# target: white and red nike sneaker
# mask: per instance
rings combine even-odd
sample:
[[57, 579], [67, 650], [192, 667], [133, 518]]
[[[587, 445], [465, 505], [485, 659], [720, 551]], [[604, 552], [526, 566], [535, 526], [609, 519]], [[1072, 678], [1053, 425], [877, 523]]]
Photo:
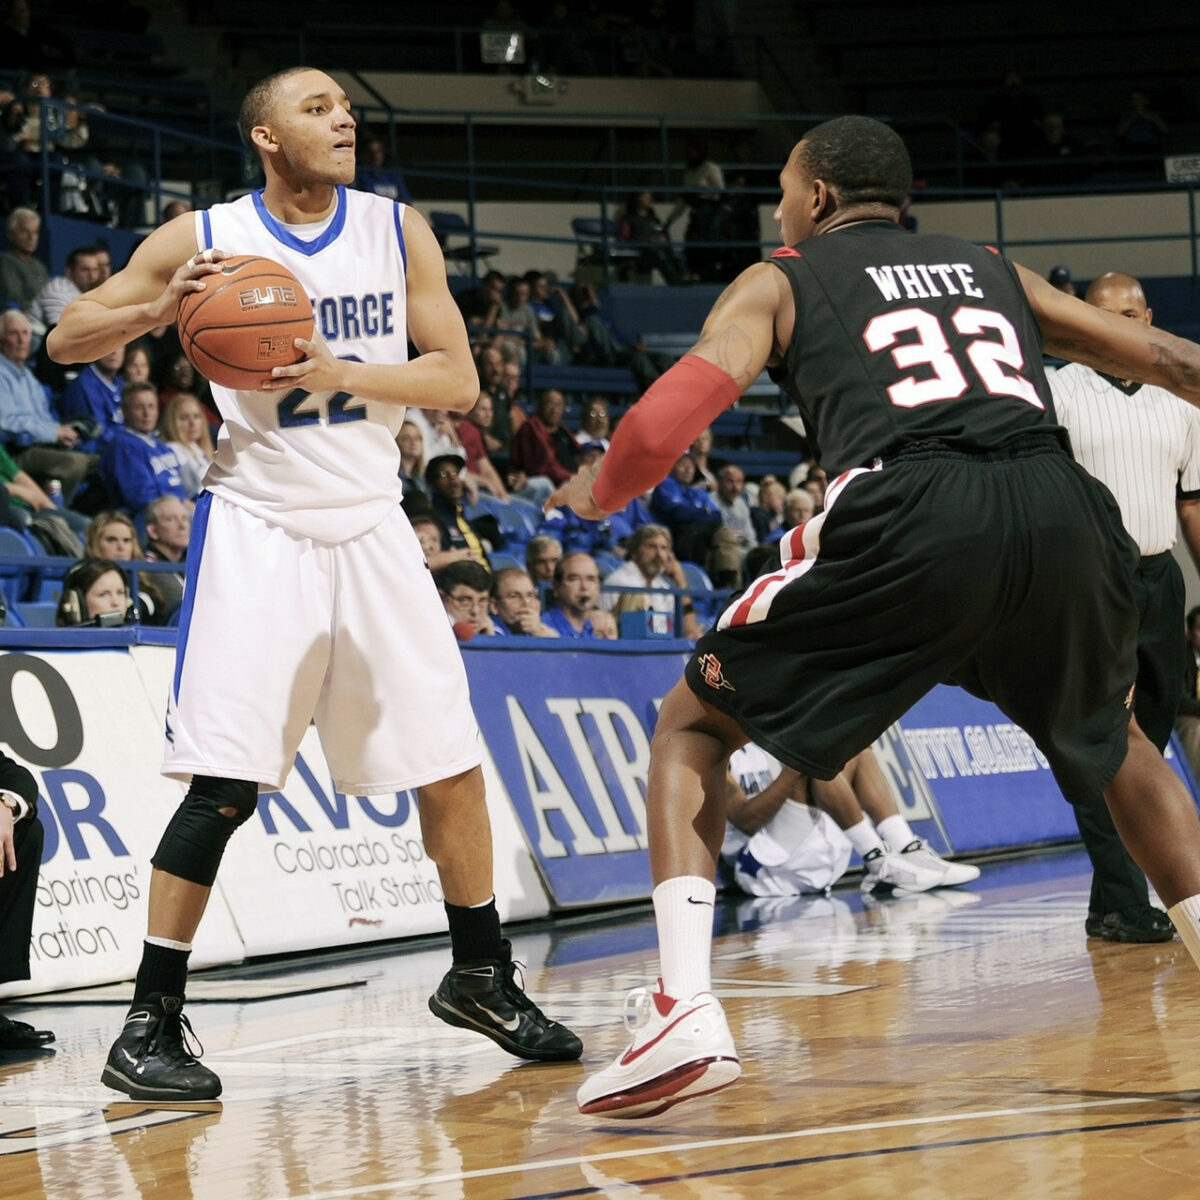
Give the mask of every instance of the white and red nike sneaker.
[[661, 979], [655, 992], [637, 988], [627, 996], [624, 1021], [634, 1039], [611, 1065], [588, 1078], [577, 1091], [577, 1103], [582, 1114], [617, 1118], [643, 1118], [657, 1115], [683, 1101], [708, 1095], [736, 1082], [742, 1070], [721, 1004], [711, 993], [700, 993], [684, 1001], [668, 996], [662, 989]]

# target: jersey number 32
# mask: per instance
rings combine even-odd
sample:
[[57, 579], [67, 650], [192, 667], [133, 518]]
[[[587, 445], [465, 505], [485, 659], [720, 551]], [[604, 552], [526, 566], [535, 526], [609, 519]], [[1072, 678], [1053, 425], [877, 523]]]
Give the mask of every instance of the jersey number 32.
[[[898, 370], [921, 368], [919, 375], [909, 374], [887, 388], [888, 397], [897, 407], [910, 408], [928, 403], [958, 399], [971, 387], [962, 366], [953, 353], [939, 317], [923, 309], [905, 308], [873, 318], [862, 335], [871, 352], [889, 351]], [[1032, 382], [1020, 374], [1026, 363], [1013, 324], [999, 312], [965, 305], [956, 310], [949, 320], [958, 335], [968, 338], [964, 353], [977, 378], [990, 395], [1016, 397], [1040, 409], [1045, 407]], [[916, 338], [900, 340], [911, 333]]]

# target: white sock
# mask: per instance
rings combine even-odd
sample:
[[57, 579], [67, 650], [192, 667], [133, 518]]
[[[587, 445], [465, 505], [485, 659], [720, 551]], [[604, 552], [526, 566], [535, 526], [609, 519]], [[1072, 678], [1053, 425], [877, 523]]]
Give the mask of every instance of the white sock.
[[860, 822], [844, 831], [851, 844], [861, 857], [865, 857], [869, 852], [875, 849], [886, 851], [887, 847], [868, 818], [864, 817]]
[[1200, 895], [1186, 898], [1170, 908], [1168, 914], [1175, 926], [1177, 932], [1194, 961], [1200, 967]]
[[915, 834], [903, 816], [896, 814], [878, 822], [877, 830], [890, 850], [900, 851], [917, 838]]
[[182, 942], [166, 938], [153, 936], [146, 936], [144, 940], [148, 944], [180, 951], [190, 952], [192, 949], [192, 943], [188, 942]]
[[682, 876], [665, 880], [654, 889], [652, 896], [656, 919], [663, 986], [664, 991], [672, 997], [686, 999], [699, 993], [711, 991], [711, 955], [716, 885], [711, 880], [690, 876]]

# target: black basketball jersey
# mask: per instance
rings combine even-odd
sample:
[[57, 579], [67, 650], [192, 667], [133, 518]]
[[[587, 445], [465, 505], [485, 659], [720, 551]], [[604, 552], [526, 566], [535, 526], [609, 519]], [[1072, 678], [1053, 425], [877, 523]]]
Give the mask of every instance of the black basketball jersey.
[[788, 276], [795, 301], [795, 329], [783, 363], [770, 374], [798, 404], [829, 475], [864, 465], [916, 441], [935, 439], [965, 450], [990, 450], [1033, 430], [1057, 430], [1042, 364], [1042, 338], [1013, 267], [998, 252], [947, 236], [911, 234], [890, 221], [874, 220], [844, 227], [777, 251], [770, 261]]

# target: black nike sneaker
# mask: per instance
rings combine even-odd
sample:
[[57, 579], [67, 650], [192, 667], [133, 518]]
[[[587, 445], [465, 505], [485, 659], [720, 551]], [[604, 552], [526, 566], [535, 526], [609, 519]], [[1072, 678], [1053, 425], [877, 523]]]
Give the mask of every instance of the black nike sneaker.
[[568, 1061], [578, 1059], [582, 1052], [582, 1041], [566, 1027], [546, 1017], [526, 995], [517, 979], [509, 940], [503, 940], [500, 958], [457, 964], [452, 967], [429, 1000], [430, 1011], [449, 1024], [482, 1033], [510, 1053], [522, 1058], [541, 1061]]
[[[219, 1077], [199, 1062], [197, 1056], [203, 1052], [182, 1009], [182, 997], [154, 993], [131, 1009], [121, 1034], [113, 1044], [101, 1076], [102, 1083], [137, 1100], [186, 1101], [213, 1100], [221, 1094], [222, 1086]], [[188, 1042], [196, 1044], [194, 1053]]]

